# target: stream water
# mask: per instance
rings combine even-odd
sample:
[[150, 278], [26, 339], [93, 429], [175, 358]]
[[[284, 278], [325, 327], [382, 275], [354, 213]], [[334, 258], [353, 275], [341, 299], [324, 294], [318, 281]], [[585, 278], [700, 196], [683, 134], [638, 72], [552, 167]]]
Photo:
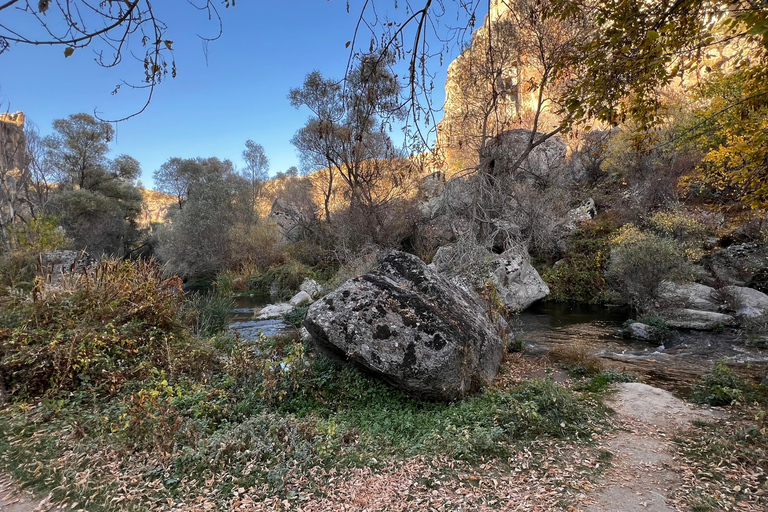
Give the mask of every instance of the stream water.
[[714, 362], [722, 361], [739, 368], [740, 372], [760, 379], [765, 376], [768, 368], [768, 350], [747, 346], [742, 333], [735, 329], [726, 329], [719, 333], [696, 331], [672, 331], [664, 344], [625, 339], [619, 331], [632, 312], [626, 308], [569, 304], [538, 303], [514, 318], [512, 322], [514, 336], [523, 343], [524, 352], [533, 355], [543, 355], [560, 345], [577, 343], [583, 345], [587, 351], [599, 357], [610, 367], [646, 376], [647, 380], [667, 383], [667, 387], [685, 388], [691, 382], [710, 370]]
[[[711, 368], [713, 362], [724, 361], [759, 379], [765, 376], [768, 365], [768, 350], [746, 346], [739, 331], [730, 328], [718, 333], [694, 331], [674, 331], [664, 344], [625, 339], [619, 331], [631, 314], [629, 308], [575, 304], [543, 303], [537, 303], [511, 320], [513, 336], [523, 342], [523, 351], [532, 356], [542, 356], [558, 346], [580, 344], [589, 352], [601, 358], [607, 366], [645, 376], [647, 380], [683, 388]], [[295, 336], [298, 331], [281, 320], [253, 320], [254, 308], [266, 305], [250, 297], [237, 297], [230, 328], [245, 340], [256, 340], [261, 332], [266, 336]]]
[[247, 297], [235, 297], [236, 307], [231, 311], [232, 317], [230, 324], [230, 329], [239, 335], [242, 340], [257, 340], [261, 332], [266, 336], [289, 336], [295, 333], [296, 329], [285, 323], [282, 319], [262, 320], [254, 320], [254, 308], [261, 307], [267, 305], [262, 301], [254, 298], [245, 296]]

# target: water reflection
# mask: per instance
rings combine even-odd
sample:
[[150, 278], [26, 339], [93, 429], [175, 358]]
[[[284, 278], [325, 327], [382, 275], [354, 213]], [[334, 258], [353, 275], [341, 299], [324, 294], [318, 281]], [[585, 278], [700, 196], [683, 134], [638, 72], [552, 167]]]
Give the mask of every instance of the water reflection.
[[233, 315], [230, 324], [230, 330], [239, 334], [242, 340], [251, 341], [258, 340], [260, 333], [268, 337], [275, 336], [289, 336], [295, 333], [295, 329], [291, 326], [285, 323], [282, 319], [260, 320], [253, 320], [254, 308], [260, 308], [268, 304], [254, 297], [245, 296], [235, 297], [236, 307], [229, 312]]

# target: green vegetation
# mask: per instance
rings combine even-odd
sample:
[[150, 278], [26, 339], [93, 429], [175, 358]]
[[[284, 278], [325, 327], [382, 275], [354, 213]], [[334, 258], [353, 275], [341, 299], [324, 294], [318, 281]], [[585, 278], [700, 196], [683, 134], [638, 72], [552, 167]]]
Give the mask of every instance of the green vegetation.
[[[312, 468], [374, 467], [415, 456], [436, 454], [472, 464], [490, 460], [503, 461], [521, 449], [536, 450], [531, 443], [549, 439], [586, 439], [603, 428], [604, 410], [597, 395], [572, 391], [545, 379], [494, 387], [458, 403], [433, 403], [412, 398], [373, 377], [315, 356], [302, 344], [290, 339], [261, 338], [253, 343], [220, 334], [211, 338], [229, 305], [219, 295], [196, 295], [185, 301], [178, 278], [163, 280], [157, 265], [106, 260], [90, 275], [74, 275], [52, 291], [43, 286], [34, 302], [19, 300], [5, 307], [0, 334], [0, 371], [11, 401], [0, 413], [0, 468], [38, 490], [52, 491], [55, 498], [77, 501], [89, 510], [144, 509], [181, 498], [205, 500], [226, 508], [235, 488], [246, 488], [255, 497], [292, 498], [285, 489], [286, 479], [308, 478], [305, 491], [316, 489], [323, 483], [311, 480]], [[306, 308], [295, 309], [296, 321]]]
[[563, 302], [570, 301], [593, 303], [601, 303], [609, 301], [609, 290], [603, 275], [610, 252], [610, 241], [617, 227], [614, 220], [599, 218], [585, 224], [568, 239], [567, 253], [557, 266], [547, 269], [542, 276], [551, 289], [547, 300]]
[[701, 382], [693, 388], [692, 397], [695, 402], [716, 406], [758, 402], [764, 404], [768, 403], [768, 388], [764, 385], [754, 385], [721, 362], [715, 365], [711, 372], [703, 376]]

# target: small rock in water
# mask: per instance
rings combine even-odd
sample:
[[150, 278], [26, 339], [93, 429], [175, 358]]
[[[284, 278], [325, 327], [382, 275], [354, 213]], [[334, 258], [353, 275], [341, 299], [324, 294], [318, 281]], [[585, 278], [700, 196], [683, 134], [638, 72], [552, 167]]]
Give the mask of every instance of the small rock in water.
[[289, 301], [290, 305], [295, 306], [293, 307], [311, 304], [313, 300], [310, 294], [305, 291], [300, 291]]
[[276, 318], [280, 318], [293, 310], [294, 306], [288, 303], [281, 303], [279, 304], [274, 304], [266, 306], [257, 311], [255, 311], [256, 319], [261, 320], [271, 319]]

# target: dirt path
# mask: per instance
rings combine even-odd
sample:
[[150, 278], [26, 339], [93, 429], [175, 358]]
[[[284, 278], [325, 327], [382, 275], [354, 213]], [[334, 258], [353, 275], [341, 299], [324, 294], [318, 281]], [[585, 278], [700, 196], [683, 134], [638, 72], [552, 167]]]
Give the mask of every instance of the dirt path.
[[672, 439], [675, 431], [686, 427], [694, 420], [710, 420], [721, 417], [722, 413], [696, 408], [676, 398], [669, 392], [640, 383], [618, 384], [618, 391], [611, 401], [611, 406], [616, 410], [618, 422], [627, 430], [602, 443], [602, 448], [613, 454], [612, 466], [603, 478], [603, 488], [595, 498], [596, 502], [587, 508], [587, 512], [610, 512], [620, 510], [624, 512], [674, 512], [678, 510], [667, 504], [672, 492], [682, 483], [672, 455], [674, 448]]
[[19, 489], [17, 484], [7, 477], [0, 477], [0, 512], [47, 512], [57, 510], [63, 510], [64, 508], [50, 502], [48, 498], [42, 499], [37, 499], [30, 493]]

